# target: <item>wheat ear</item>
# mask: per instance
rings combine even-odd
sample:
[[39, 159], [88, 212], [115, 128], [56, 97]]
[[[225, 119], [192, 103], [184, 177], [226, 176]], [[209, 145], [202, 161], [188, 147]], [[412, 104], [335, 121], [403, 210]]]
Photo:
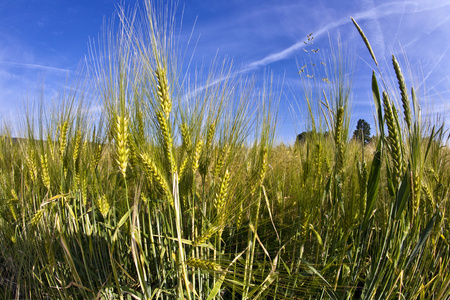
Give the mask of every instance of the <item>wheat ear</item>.
[[393, 159], [394, 167], [394, 172], [393, 176], [397, 185], [402, 171], [402, 167], [401, 146], [399, 134], [398, 132], [394, 114], [387, 92], [383, 92], [383, 103], [385, 116], [385, 120], [387, 124], [389, 134], [388, 139], [389, 145], [391, 149], [391, 154]]
[[100, 145], [98, 145], [96, 150], [92, 158], [92, 163], [91, 161], [90, 169], [91, 173], [95, 173], [94, 172], [98, 165], [101, 158], [102, 150], [102, 146]]
[[153, 177], [163, 192], [168, 198], [169, 202], [173, 207], [173, 200], [170, 193], [170, 189], [168, 184], [166, 180], [162, 174], [158, 169], [155, 164], [150, 158], [147, 154], [143, 153], [142, 155], [141, 153], [141, 158], [145, 168], [144, 168], [147, 175], [150, 181]]
[[194, 257], [190, 257], [186, 262], [187, 265], [191, 267], [205, 270], [212, 271], [222, 271], [222, 269], [220, 265], [214, 262], [200, 259]]
[[42, 208], [38, 210], [31, 219], [29, 223], [30, 223], [31, 226], [36, 226], [42, 217], [44, 213], [44, 209]]
[[81, 131], [79, 128], [76, 133], [75, 142], [75, 144], [73, 154], [73, 160], [74, 164], [75, 164], [78, 158], [80, 151], [81, 140], [82, 136]]
[[97, 200], [97, 208], [105, 220], [110, 210], [110, 204], [106, 196], [107, 195], [101, 195]]
[[189, 132], [189, 127], [188, 129], [187, 123], [183, 122], [180, 126], [180, 128], [182, 139], [182, 146], [186, 151], [191, 148], [191, 140]]
[[396, 75], [398, 81], [399, 87], [401, 94], [401, 99], [403, 107], [404, 113], [405, 122], [406, 122], [409, 130], [411, 127], [411, 123], [412, 115], [410, 106], [410, 102], [408, 97], [407, 90], [404, 78], [399, 64], [394, 55], [392, 55], [392, 61], [393, 65]]
[[65, 121], [60, 127], [59, 146], [59, 153], [61, 161], [63, 161], [63, 158], [66, 150], [67, 144], [67, 139], [68, 125], [68, 121]]
[[168, 161], [170, 165], [171, 170], [171, 174], [175, 172], [175, 162], [172, 149], [173, 143], [172, 137], [170, 129], [168, 122], [168, 119], [164, 117], [163, 113], [159, 111], [156, 114], [159, 125], [164, 142], [164, 152]]
[[216, 195], [215, 199], [214, 200], [214, 204], [219, 218], [224, 218], [225, 216], [223, 209], [225, 205], [227, 196], [228, 196], [228, 187], [230, 176], [230, 174], [227, 169], [222, 180], [219, 191]]
[[186, 168], [189, 157], [187, 155], [182, 162], [179, 169], [179, 179], [181, 182], [181, 178], [182, 178]]
[[30, 153], [25, 156], [26, 162], [28, 166], [30, 174], [31, 179], [34, 181], [36, 180], [38, 175], [35, 159], [35, 155], [34, 150], [30, 148], [29, 152]]
[[413, 191], [414, 193], [413, 198], [414, 202], [413, 203], [414, 213], [417, 214], [420, 206], [421, 195], [422, 186], [419, 172], [418, 171], [414, 171], [413, 174]]
[[16, 210], [16, 209], [13, 203], [19, 201], [16, 191], [13, 189], [11, 189], [11, 193], [13, 197], [14, 198], [8, 201], [8, 206], [10, 210], [12, 216], [15, 221], [17, 221], [18, 217]]
[[213, 173], [214, 177], [218, 177], [221, 170], [229, 154], [230, 150], [231, 149], [229, 145], [224, 145], [219, 154]]
[[351, 19], [353, 23], [354, 24], [367, 47], [376, 65], [378, 66], [378, 64], [375, 56], [371, 46], [368, 39], [367, 38], [361, 28], [355, 20], [351, 17]]
[[168, 86], [166, 74], [164, 69], [159, 67], [155, 72], [156, 77], [157, 81], [157, 91], [161, 106], [163, 111], [165, 115], [165, 118], [168, 119], [172, 108], [172, 104], [171, 99], [169, 93], [169, 86]]
[[217, 220], [216, 224], [211, 225], [209, 228], [194, 240], [194, 245], [198, 245], [203, 243], [207, 241], [209, 239], [216, 233], [221, 231], [223, 227], [223, 222], [219, 222], [222, 220]]
[[215, 132], [216, 126], [216, 121], [214, 121], [210, 126], [208, 129], [207, 133], [206, 148], [207, 149], [211, 149], [212, 144]]
[[128, 118], [125, 116], [117, 116], [116, 124], [116, 132], [117, 154], [117, 163], [120, 171], [125, 178], [126, 172], [129, 156], [128, 137]]
[[199, 166], [199, 162], [202, 148], [203, 144], [203, 141], [201, 140], [199, 140], [195, 149], [193, 157], [192, 165], [192, 169], [193, 173], [195, 173]]
[[49, 191], [50, 187], [50, 178], [49, 171], [47, 154], [45, 154], [40, 156], [41, 163], [42, 167], [42, 180], [44, 184], [44, 185]]

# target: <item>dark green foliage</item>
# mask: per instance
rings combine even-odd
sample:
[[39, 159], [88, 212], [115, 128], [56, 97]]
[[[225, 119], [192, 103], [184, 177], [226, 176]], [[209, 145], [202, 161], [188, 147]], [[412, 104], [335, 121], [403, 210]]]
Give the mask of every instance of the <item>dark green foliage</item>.
[[359, 141], [364, 141], [365, 145], [366, 144], [370, 141], [370, 125], [363, 119], [359, 119], [357, 124], [356, 129], [353, 134], [353, 138]]

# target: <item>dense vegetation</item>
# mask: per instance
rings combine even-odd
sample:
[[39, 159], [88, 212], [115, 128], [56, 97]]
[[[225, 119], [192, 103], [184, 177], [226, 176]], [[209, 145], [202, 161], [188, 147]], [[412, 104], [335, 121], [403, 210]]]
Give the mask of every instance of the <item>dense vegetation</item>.
[[[174, 22], [170, 7], [157, 15], [153, 13], [152, 3], [146, 2], [145, 22], [121, 14], [118, 34], [107, 33], [100, 47], [90, 51], [95, 63], [89, 70], [97, 85], [95, 91], [102, 100], [102, 113], [87, 109], [82, 94], [66, 94], [62, 106], [52, 112], [43, 107], [38, 121], [30, 115], [26, 120], [26, 139], [13, 141], [6, 128], [0, 143], [0, 297], [25, 299], [177, 299], [448, 299], [450, 292], [450, 254], [448, 221], [450, 174], [450, 151], [445, 145], [445, 133], [442, 126], [422, 124], [418, 100], [413, 89], [408, 93], [397, 59], [391, 57], [400, 91], [386, 90], [383, 78], [373, 74], [372, 87], [378, 121], [377, 136], [368, 144], [349, 139], [349, 84], [343, 77], [341, 60], [335, 60], [336, 73], [333, 82], [325, 86], [322, 95], [323, 116], [311, 116], [311, 132], [303, 142], [292, 146], [274, 145], [277, 102], [269, 85], [258, 89], [249, 79], [234, 75], [228, 63], [213, 66], [203, 85], [185, 78], [173, 38]], [[322, 123], [328, 125], [329, 135], [321, 133]], [[355, 22], [374, 59], [369, 43]]]

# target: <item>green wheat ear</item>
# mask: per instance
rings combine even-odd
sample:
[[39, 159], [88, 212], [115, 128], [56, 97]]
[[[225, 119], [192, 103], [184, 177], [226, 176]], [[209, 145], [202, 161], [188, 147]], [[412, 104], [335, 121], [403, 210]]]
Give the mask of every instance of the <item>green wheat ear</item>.
[[47, 153], [44, 153], [46, 154], [40, 156], [41, 163], [42, 167], [42, 180], [45, 186], [49, 191], [50, 187], [50, 179], [48, 163]]
[[399, 87], [401, 94], [401, 99], [403, 107], [404, 113], [404, 117], [407, 124], [408, 129], [410, 129], [411, 128], [412, 116], [410, 105], [410, 103], [405, 82], [400, 66], [394, 55], [392, 55], [392, 61], [393, 65], [396, 75], [398, 81]]
[[378, 66], [378, 63], [375, 56], [371, 46], [368, 39], [367, 38], [361, 28], [355, 20], [351, 17], [351, 19], [353, 23], [357, 29], [360, 34], [374, 61], [377, 66]]
[[59, 145], [59, 149], [60, 153], [59, 153], [61, 161], [62, 161], [66, 150], [67, 144], [67, 140], [68, 124], [69, 126], [68, 121], [65, 121], [60, 127]]
[[394, 165], [393, 175], [394, 181], [397, 185], [400, 179], [400, 175], [402, 171], [402, 163], [401, 142], [397, 125], [396, 118], [396, 112], [391, 105], [391, 102], [387, 93], [383, 91], [383, 99], [384, 113], [389, 135], [387, 139], [390, 147]]

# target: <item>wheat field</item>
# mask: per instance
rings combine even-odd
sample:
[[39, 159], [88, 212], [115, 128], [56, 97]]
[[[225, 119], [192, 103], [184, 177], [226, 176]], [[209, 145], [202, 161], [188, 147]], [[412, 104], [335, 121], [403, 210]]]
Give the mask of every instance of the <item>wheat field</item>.
[[[447, 133], [443, 125], [426, 123], [422, 118], [418, 98], [413, 87], [408, 90], [396, 57], [392, 55], [392, 67], [398, 81], [398, 89], [387, 89], [386, 79], [374, 71], [371, 84], [377, 122], [377, 135], [368, 145], [349, 138], [350, 103], [348, 97], [349, 82], [337, 78], [323, 94], [321, 101], [322, 115], [310, 117], [312, 132], [305, 142], [288, 145], [277, 143], [278, 101], [268, 78], [262, 88], [243, 75], [234, 75], [230, 62], [215, 62], [206, 76], [206, 84], [201, 84], [183, 73], [182, 56], [174, 38], [174, 15], [172, 5], [155, 14], [154, 3], [147, 1], [142, 22], [124, 14], [119, 16], [119, 29], [106, 31], [97, 47], [89, 48], [93, 63], [86, 68], [95, 85], [88, 90], [98, 96], [101, 111], [90, 109], [84, 93], [65, 94], [59, 107], [53, 110], [44, 106], [39, 118], [24, 116], [24, 139], [14, 139], [5, 125], [0, 137], [0, 298], [9, 299], [450, 299], [450, 228], [446, 211], [450, 206], [450, 149], [445, 145]], [[375, 63], [376, 57], [361, 27], [353, 20]]]

